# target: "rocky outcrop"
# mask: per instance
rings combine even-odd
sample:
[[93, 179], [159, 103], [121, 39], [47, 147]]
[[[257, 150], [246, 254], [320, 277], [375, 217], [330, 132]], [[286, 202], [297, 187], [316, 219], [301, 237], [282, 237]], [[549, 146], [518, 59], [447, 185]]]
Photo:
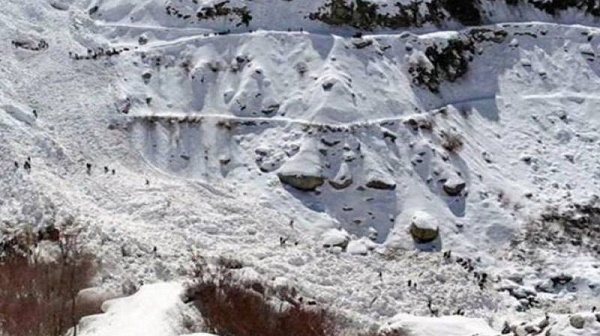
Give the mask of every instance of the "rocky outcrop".
[[413, 83], [418, 86], [425, 86], [431, 91], [435, 93], [439, 92], [439, 87], [442, 81], [454, 82], [465, 75], [469, 69], [469, 61], [472, 57], [475, 51], [475, 45], [473, 39], [467, 36], [447, 40], [443, 45], [434, 44], [428, 47], [425, 52], [426, 62], [421, 61], [412, 66], [408, 70], [413, 79]]
[[483, 16], [475, 2], [470, 0], [433, 0], [422, 6], [418, 1], [405, 4], [396, 1], [394, 10], [381, 11], [381, 6], [373, 1], [358, 0], [354, 1], [336, 0], [330, 0], [315, 12], [308, 15], [311, 20], [318, 20], [330, 25], [339, 26], [349, 26], [364, 30], [372, 30], [378, 28], [387, 28], [396, 29], [410, 27], [420, 27], [426, 24], [442, 25], [452, 19], [456, 20], [465, 25], [478, 25], [482, 23]]

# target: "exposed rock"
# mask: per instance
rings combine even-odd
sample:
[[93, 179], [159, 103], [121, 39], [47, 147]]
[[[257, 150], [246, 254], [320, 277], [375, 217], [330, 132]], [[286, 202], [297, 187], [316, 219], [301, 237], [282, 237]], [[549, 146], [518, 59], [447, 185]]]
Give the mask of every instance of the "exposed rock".
[[142, 74], [142, 78], [144, 83], [147, 84], [149, 83], [152, 77], [152, 73], [149, 71], [147, 71]]
[[280, 107], [280, 104], [276, 103], [272, 103], [274, 104], [271, 104], [262, 109], [261, 112], [266, 115], [270, 115], [274, 114], [278, 112]]
[[583, 329], [585, 324], [585, 320], [582, 316], [578, 314], [573, 314], [569, 319], [570, 325], [575, 328], [578, 329]]
[[536, 292], [526, 287], [522, 286], [520, 286], [513, 288], [510, 292], [510, 294], [514, 297], [518, 299], [526, 299], [531, 296], [536, 296], [537, 294]]
[[334, 188], [339, 190], [344, 189], [348, 187], [353, 183], [353, 179], [351, 174], [347, 163], [343, 162], [340, 166], [339, 170], [335, 177], [329, 181], [330, 185]]
[[462, 38], [450, 39], [443, 45], [439, 45], [435, 44], [427, 48], [425, 52], [425, 57], [418, 57], [409, 68], [408, 71], [412, 78], [415, 85], [420, 86], [424, 86], [434, 93], [438, 93], [440, 85], [443, 81], [454, 82], [465, 75], [469, 69], [469, 60], [475, 52], [475, 45], [473, 40], [468, 36], [463, 36]]
[[554, 276], [550, 278], [551, 282], [552, 280], [553, 286], [564, 285], [565, 285], [573, 280], [573, 277], [568, 275], [562, 274], [560, 275]]
[[410, 232], [413, 238], [416, 241], [420, 243], [425, 243], [430, 242], [438, 238], [439, 234], [439, 225], [436, 219], [427, 213], [420, 211], [416, 211], [413, 215], [410, 225]]
[[58, 9], [56, 10], [67, 11], [69, 8], [69, 4], [61, 1], [51, 1], [50, 4], [53, 8]]
[[549, 293], [553, 293], [555, 292], [553, 282], [550, 280], [546, 280], [539, 283], [535, 286], [535, 289], [539, 292]]
[[372, 45], [373, 44], [373, 40], [367, 39], [359, 41], [356, 42], [353, 42], [354, 46], [358, 49], [362, 49]]
[[377, 179], [373, 179], [369, 181], [368, 181], [366, 185], [369, 188], [383, 190], [393, 190], [396, 188], [396, 184], [390, 181], [386, 181]]
[[324, 178], [317, 176], [313, 176], [301, 174], [288, 174], [279, 172], [278, 176], [281, 182], [289, 185], [297, 189], [305, 191], [313, 191], [324, 183]]
[[403, 124], [411, 128], [415, 131], [420, 130], [418, 129], [431, 130], [433, 127], [433, 122], [428, 115], [414, 115], [410, 117], [409, 117], [403, 121]]
[[459, 196], [466, 187], [466, 182], [460, 178], [456, 176], [447, 180], [443, 185], [443, 189], [446, 194], [450, 196]]
[[148, 37], [144, 34], [143, 34], [139, 36], [138, 41], [138, 42], [140, 45], [144, 45], [148, 43]]

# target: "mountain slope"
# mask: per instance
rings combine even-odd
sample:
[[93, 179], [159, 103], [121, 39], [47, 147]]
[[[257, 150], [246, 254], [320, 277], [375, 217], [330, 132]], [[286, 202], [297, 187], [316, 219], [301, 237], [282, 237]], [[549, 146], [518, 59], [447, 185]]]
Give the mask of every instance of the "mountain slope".
[[[422, 4], [417, 11], [424, 21], [393, 25], [387, 16], [323, 19], [309, 13], [329, 13], [325, 1], [201, 1], [37, 1], [30, 3], [10, 0], [1, 12], [0, 99], [0, 149], [3, 171], [0, 193], [0, 213], [8, 231], [25, 224], [34, 227], [59, 224], [72, 215], [85, 227], [89, 246], [101, 256], [105, 265], [99, 285], [118, 288], [124, 283], [167, 281], [183, 278], [191, 253], [236, 255], [264, 278], [283, 277], [298, 285], [306, 295], [324, 304], [333, 304], [358, 321], [382, 323], [399, 313], [429, 315], [428, 300], [445, 316], [461, 310], [471, 317], [486, 317], [497, 330], [507, 318], [531, 319], [545, 314], [589, 310], [600, 294], [598, 227], [599, 138], [600, 116], [596, 110], [599, 85], [595, 10], [575, 5], [553, 12], [533, 0], [512, 5], [499, 1], [484, 1], [476, 7], [480, 18], [477, 28], [440, 6], [445, 20], [432, 20], [431, 7]], [[408, 227], [419, 220], [439, 229], [439, 238], [425, 244], [412, 238]], [[376, 12], [400, 16], [401, 8], [381, 1]], [[546, 286], [563, 273], [572, 277], [566, 286]], [[490, 274], [485, 284], [473, 272]], [[581, 227], [571, 228], [577, 218], [585, 218]], [[418, 289], [406, 287], [408, 279], [419, 284]], [[440, 252], [452, 250], [452, 259]], [[22, 167], [30, 160], [30, 172]]]

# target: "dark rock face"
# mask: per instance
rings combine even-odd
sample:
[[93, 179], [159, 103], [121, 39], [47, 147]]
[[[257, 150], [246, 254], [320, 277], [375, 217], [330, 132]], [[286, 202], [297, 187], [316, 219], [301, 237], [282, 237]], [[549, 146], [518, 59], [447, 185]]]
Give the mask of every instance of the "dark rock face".
[[446, 81], [453, 82], [462, 77], [468, 72], [469, 66], [469, 60], [475, 52], [474, 41], [471, 38], [465, 37], [449, 40], [445, 47], [441, 47], [435, 44], [427, 48], [425, 52], [426, 57], [433, 66], [432, 70], [425, 65], [420, 63], [418, 66], [409, 68], [409, 72], [413, 79], [413, 83], [418, 86], [425, 86], [431, 91], [436, 93], [439, 92], [439, 87], [442, 81]]
[[402, 4], [398, 2], [394, 4], [397, 9], [397, 13], [391, 14], [387, 13], [383, 14], [379, 11], [379, 5], [365, 0], [355, 0], [348, 3], [344, 0], [331, 0], [314, 13], [309, 13], [309, 19], [318, 20], [334, 26], [346, 25], [363, 30], [372, 30], [376, 28], [389, 28], [394, 29], [412, 27], [420, 27], [429, 23], [439, 26], [452, 18], [466, 26], [481, 25], [484, 20], [481, 10], [473, 0], [436, 0], [425, 4], [428, 10], [422, 12], [419, 0], [406, 4]]
[[319, 176], [309, 176], [305, 175], [289, 174], [279, 173], [278, 176], [281, 182], [285, 184], [289, 185], [297, 189], [305, 191], [313, 191], [324, 183], [324, 178]]
[[389, 28], [394, 29], [410, 27], [420, 27], [429, 22], [434, 22], [441, 23], [445, 18], [438, 3], [427, 4], [430, 13], [423, 15], [419, 9], [419, 3], [415, 2], [405, 5], [398, 3], [395, 4], [398, 10], [394, 15], [387, 13], [383, 14], [379, 12], [379, 5], [365, 0], [356, 0], [347, 4], [345, 0], [330, 0], [316, 12], [309, 14], [309, 18], [313, 20], [318, 20], [330, 25], [339, 26], [345, 25], [359, 29], [369, 31], [378, 28]]
[[470, 0], [444, 0], [440, 1], [440, 5], [450, 14], [450, 16], [466, 26], [474, 26], [479, 25], [483, 23], [483, 18], [481, 13], [481, 9], [477, 7], [477, 2]]
[[548, 14], [555, 16], [560, 15], [561, 12], [571, 9], [576, 9], [584, 11], [588, 14], [595, 16], [600, 16], [600, 5], [596, 1], [580, 0], [553, 0], [549, 1], [535, 0], [505, 0], [508, 5], [516, 6], [521, 3], [526, 3], [531, 5], [537, 9], [545, 12]]
[[393, 190], [396, 188], [396, 184], [394, 183], [384, 181], [375, 179], [369, 181], [366, 185], [369, 188], [383, 190]]
[[[424, 4], [420, 1], [414, 0], [407, 4], [402, 4], [398, 2], [394, 4], [397, 10], [393, 13], [382, 13], [379, 5], [368, 0], [330, 0], [316, 12], [308, 14], [311, 20], [318, 20], [333, 26], [347, 26], [366, 31], [382, 28], [395, 29], [413, 27], [421, 27], [427, 24], [441, 26], [451, 21], [457, 21], [465, 26], [478, 26], [492, 21], [493, 13], [486, 12], [480, 4], [486, 1], [460, 0], [433, 0]], [[514, 7], [520, 4], [529, 4], [538, 10], [554, 16], [558, 16], [563, 12], [573, 8], [594, 16], [600, 16], [600, 5], [596, 1], [586, 0], [504, 0], [506, 5]], [[495, 0], [486, 0], [488, 2], [501, 1]]]
[[443, 184], [443, 189], [446, 194], [450, 196], [459, 196], [466, 187], [466, 183], [465, 182], [461, 180], [456, 180], [458, 181], [447, 181], [447, 182]]
[[350, 186], [353, 182], [353, 181], [350, 177], [349, 179], [341, 180], [340, 181], [332, 180], [329, 181], [330, 185], [335, 189], [340, 190], [344, 189]]
[[165, 7], [166, 14], [173, 17], [176, 17], [183, 20], [195, 20], [199, 21], [208, 20], [212, 20], [221, 17], [225, 17], [232, 21], [234, 16], [240, 21], [235, 25], [238, 26], [245, 25], [246, 27], [250, 25], [253, 17], [250, 11], [245, 6], [241, 7], [229, 7], [229, 0], [226, 0], [221, 2], [217, 3], [212, 6], [202, 6], [197, 12], [192, 12], [179, 7], [174, 4], [170, 4]]

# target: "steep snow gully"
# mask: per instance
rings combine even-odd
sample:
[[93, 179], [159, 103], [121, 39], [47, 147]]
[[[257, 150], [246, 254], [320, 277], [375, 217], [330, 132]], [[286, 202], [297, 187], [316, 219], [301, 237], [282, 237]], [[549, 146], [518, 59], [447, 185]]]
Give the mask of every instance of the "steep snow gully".
[[6, 0], [0, 9], [0, 211], [3, 236], [20, 229], [56, 225], [73, 216], [83, 228], [87, 246], [103, 261], [96, 286], [116, 291], [131, 284], [142, 289], [133, 296], [108, 302], [103, 313], [81, 323], [83, 335], [181, 335], [183, 317], [195, 314], [178, 299], [193, 254], [235, 257], [243, 262], [239, 276], [289, 283], [319, 304], [335, 307], [363, 330], [375, 325], [402, 328], [414, 335], [480, 335], [545, 333], [549, 335], [600, 335], [600, 317], [589, 312], [600, 303], [600, 115], [598, 108], [600, 77], [598, 10], [586, 1], [472, 1], [465, 1], [214, 0]]

